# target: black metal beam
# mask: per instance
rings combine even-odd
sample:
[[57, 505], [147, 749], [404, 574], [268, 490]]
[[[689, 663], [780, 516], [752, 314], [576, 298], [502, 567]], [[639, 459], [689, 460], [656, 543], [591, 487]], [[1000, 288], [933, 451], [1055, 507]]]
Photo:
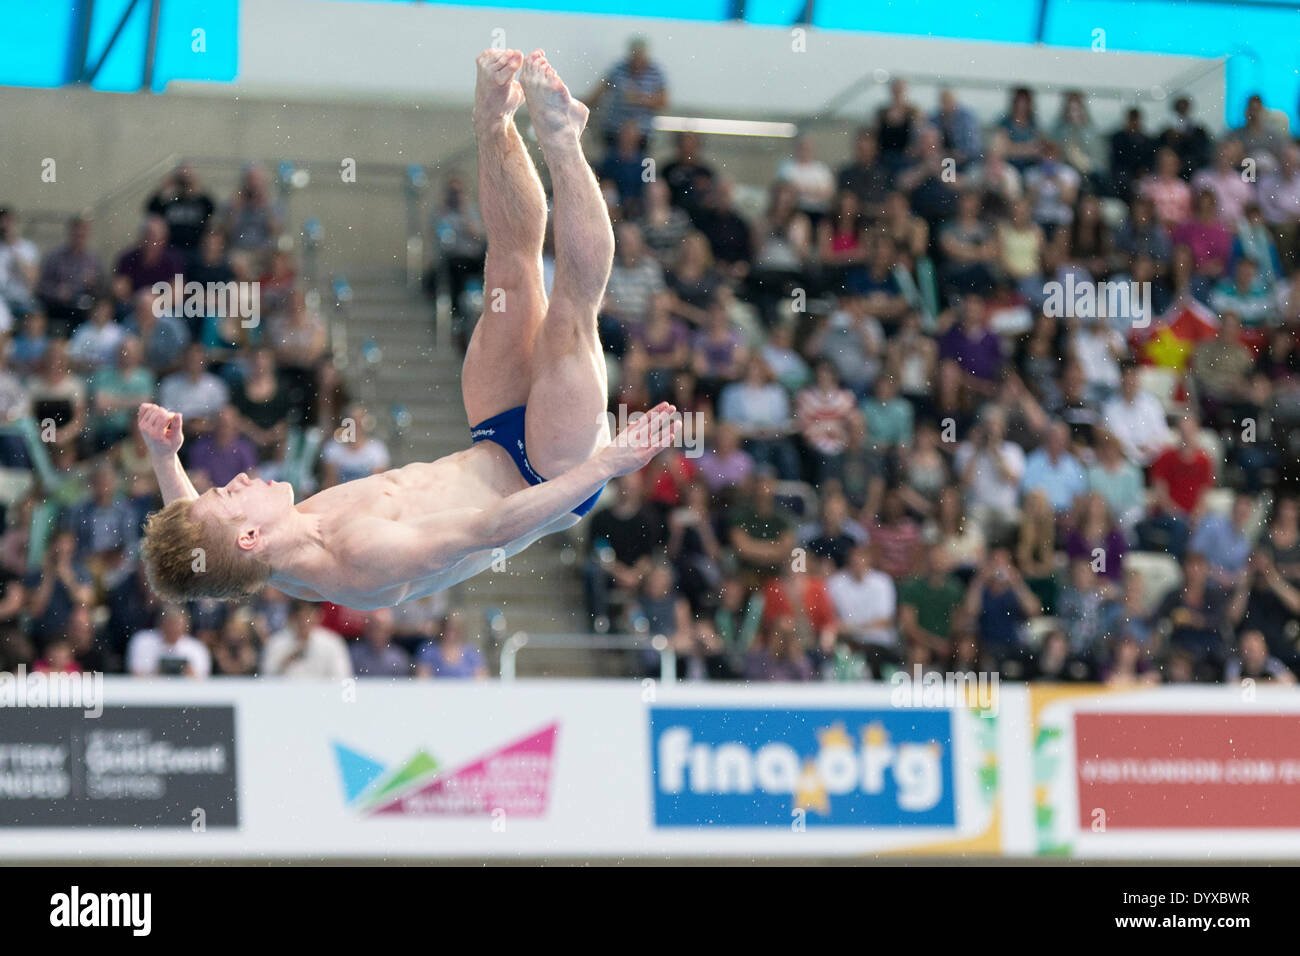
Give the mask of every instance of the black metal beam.
[[84, 71], [81, 77], [81, 82], [85, 84], [91, 84], [99, 73], [118, 40], [123, 32], [128, 21], [140, 0], [130, 0], [129, 4], [119, 20], [104, 49], [94, 66]]
[[146, 92], [152, 92], [152, 87], [155, 70], [161, 6], [161, 0], [150, 0], [149, 20], [142, 80], [142, 89]]

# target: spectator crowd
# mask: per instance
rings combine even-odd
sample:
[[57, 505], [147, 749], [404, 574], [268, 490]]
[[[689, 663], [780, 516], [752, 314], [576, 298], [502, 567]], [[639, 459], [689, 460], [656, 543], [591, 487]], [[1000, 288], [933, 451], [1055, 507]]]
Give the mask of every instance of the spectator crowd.
[[[639, 41], [593, 92], [592, 161], [615, 223], [616, 255], [599, 321], [610, 373], [612, 410], [642, 411], [665, 399], [703, 423], [703, 446], [669, 449], [642, 472], [617, 480], [590, 519], [584, 581], [592, 630], [666, 635], [682, 678], [767, 680], [882, 679], [897, 671], [992, 671], [1011, 678], [1134, 684], [1237, 680], [1294, 681], [1300, 674], [1300, 512], [1293, 427], [1300, 418], [1300, 290], [1300, 146], [1254, 97], [1240, 126], [1211, 136], [1184, 96], [1161, 121], [1134, 107], [1117, 130], [1098, 129], [1082, 92], [1066, 93], [1049, 122], [1029, 89], [1012, 90], [1004, 116], [985, 123], [949, 89], [926, 111], [899, 79], [833, 165], [806, 136], [773, 171], [762, 210], [752, 213], [700, 134], [679, 133], [662, 156], [652, 118], [668, 104], [667, 80]], [[234, 196], [219, 206], [183, 166], [149, 200], [139, 239], [107, 265], [92, 252], [89, 220], [70, 221], [66, 243], [39, 255], [10, 211], [0, 212], [0, 320], [8, 324], [0, 389], [7, 421], [50, 422], [48, 480], [17, 432], [0, 434], [0, 465], [33, 472], [36, 491], [9, 504], [0, 546], [0, 664], [134, 673], [483, 676], [486, 666], [459, 616], [437, 598], [367, 614], [294, 602], [270, 588], [249, 605], [158, 606], [135, 559], [142, 517], [160, 504], [132, 410], [151, 398], [185, 415], [184, 461], [200, 490], [248, 469], [273, 478], [294, 472], [300, 492], [387, 468], [389, 456], [345, 394], [322, 320], [310, 307], [267, 174], [252, 166]], [[260, 282], [261, 324], [159, 309], [153, 287], [182, 273], [187, 280]], [[481, 271], [483, 241], [471, 194], [453, 174], [434, 222], [457, 294]], [[310, 431], [334, 437], [305, 465], [290, 453]]]
[[[0, 670], [124, 672], [141, 676], [277, 675], [338, 679], [355, 675], [483, 677], [485, 663], [444, 601], [429, 600], [371, 613], [294, 601], [270, 587], [242, 606], [201, 599], [183, 607], [162, 605], [148, 585], [138, 553], [144, 519], [162, 504], [146, 447], [135, 423], [138, 405], [151, 400], [183, 415], [185, 442], [179, 454], [198, 492], [226, 483], [242, 472], [294, 483], [299, 495], [388, 469], [390, 456], [364, 408], [351, 401], [331, 352], [328, 325], [313, 307], [294, 245], [286, 237], [286, 213], [264, 168], [249, 163], [228, 202], [215, 202], [188, 164], [176, 168], [146, 200], [139, 236], [107, 262], [95, 250], [92, 219], [82, 214], [67, 221], [65, 243], [43, 250], [24, 237], [16, 212], [0, 208], [0, 513]], [[191, 284], [232, 294], [202, 295], [196, 308]]]

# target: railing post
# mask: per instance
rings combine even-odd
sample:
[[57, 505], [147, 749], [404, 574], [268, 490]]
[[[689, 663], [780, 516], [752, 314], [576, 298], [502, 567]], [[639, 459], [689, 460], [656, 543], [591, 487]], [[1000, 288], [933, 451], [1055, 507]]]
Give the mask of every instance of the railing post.
[[660, 657], [660, 681], [666, 683], [675, 683], [677, 678], [675, 654], [668, 640], [664, 635], [657, 634], [652, 638], [651, 647], [658, 652]]
[[522, 631], [516, 633], [506, 640], [502, 646], [500, 662], [500, 679], [504, 681], [514, 681], [516, 674], [516, 657], [518, 650], [527, 644], [527, 634]]

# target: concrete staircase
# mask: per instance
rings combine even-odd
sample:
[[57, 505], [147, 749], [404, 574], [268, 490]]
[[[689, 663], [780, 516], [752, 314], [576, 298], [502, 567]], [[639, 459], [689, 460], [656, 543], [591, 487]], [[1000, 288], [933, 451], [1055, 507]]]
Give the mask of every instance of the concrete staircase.
[[[352, 396], [366, 404], [377, 424], [377, 432], [388, 441], [394, 464], [435, 459], [467, 447], [470, 439], [460, 392], [461, 354], [451, 341], [445, 316], [440, 319], [435, 343], [432, 303], [418, 292], [409, 290], [397, 270], [346, 271], [352, 294], [345, 320], [348, 360], [346, 374]], [[522, 630], [534, 633], [574, 633], [587, 631], [580, 575], [574, 559], [575, 538], [552, 534], [508, 561], [503, 571], [488, 571], [455, 587], [450, 595], [450, 606], [461, 609], [471, 630], [477, 628], [485, 650], [492, 650], [486, 631], [487, 611], [494, 608], [504, 612], [507, 634]], [[599, 663], [589, 651], [534, 650], [521, 653], [517, 672], [522, 676], [573, 676], [595, 674]], [[393, 434], [391, 408], [404, 405], [410, 415], [410, 423], [403, 436]], [[381, 357], [368, 363], [364, 353], [369, 338], [378, 348]]]

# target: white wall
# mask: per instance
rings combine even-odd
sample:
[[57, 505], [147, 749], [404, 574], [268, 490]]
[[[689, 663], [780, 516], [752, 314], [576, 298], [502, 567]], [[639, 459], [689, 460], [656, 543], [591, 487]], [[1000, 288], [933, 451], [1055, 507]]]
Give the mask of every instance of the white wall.
[[[525, 50], [543, 47], [576, 93], [583, 94], [621, 54], [627, 36], [637, 32], [649, 38], [653, 56], [667, 72], [674, 109], [687, 112], [800, 117], [813, 112], [857, 80], [882, 70], [919, 77], [936, 76], [959, 85], [965, 80], [1121, 88], [1136, 98], [1181, 88], [1193, 77], [1191, 91], [1205, 123], [1216, 127], [1222, 115], [1223, 71], [1219, 61], [1014, 45], [999, 45], [809, 30], [806, 53], [793, 52], [790, 29], [585, 15], [569, 15], [422, 4], [322, 3], [315, 0], [259, 0], [242, 5], [239, 89], [288, 95], [301, 93], [461, 102], [473, 96], [473, 55], [493, 43], [494, 31], [504, 31], [504, 44]], [[991, 116], [1005, 108], [1006, 96], [1001, 89], [967, 96], [981, 113]], [[868, 93], [848, 105], [855, 115], [884, 95], [884, 84], [872, 84]], [[1104, 125], [1119, 113], [1119, 106], [1098, 99], [1094, 112]], [[917, 99], [927, 107], [934, 98], [933, 87], [917, 79]], [[1160, 120], [1169, 103], [1155, 100], [1150, 116]], [[1043, 102], [1044, 114], [1055, 113], [1050, 97]]]

